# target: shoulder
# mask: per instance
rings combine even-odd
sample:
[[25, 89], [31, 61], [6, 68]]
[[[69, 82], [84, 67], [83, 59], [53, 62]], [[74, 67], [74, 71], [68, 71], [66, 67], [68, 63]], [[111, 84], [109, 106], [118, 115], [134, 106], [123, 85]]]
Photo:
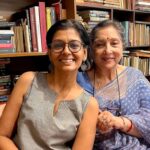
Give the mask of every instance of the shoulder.
[[14, 88], [15, 89], [16, 89], [21, 92], [22, 90], [22, 93], [26, 93], [26, 92], [28, 88], [31, 84], [36, 74], [36, 72], [26, 72], [22, 74], [19, 78]]
[[92, 110], [97, 111], [98, 111], [99, 107], [97, 100], [95, 98], [85, 91], [85, 93], [87, 93], [88, 98], [87, 109], [94, 111]]
[[143, 78], [144, 77], [145, 79], [145, 77], [142, 71], [136, 68], [127, 66], [123, 66], [121, 72], [120, 70], [121, 73], [119, 74], [126, 74], [127, 76], [127, 77], [136, 79]]
[[35, 76], [36, 72], [26, 72], [22, 74], [19, 78], [17, 82], [17, 84], [23, 84], [24, 82], [24, 85], [30, 84]]
[[145, 76], [142, 71], [136, 68], [132, 67], [127, 67], [127, 73], [128, 77], [131, 81], [132, 78], [134, 81], [147, 80]]
[[77, 79], [78, 84], [82, 87], [83, 87], [85, 91], [86, 91], [92, 95], [93, 91], [93, 87], [91, 83], [90, 79], [87, 72], [78, 72]]
[[85, 80], [86, 80], [87, 73], [85, 72], [78, 72], [77, 77], [77, 81], [81, 82]]
[[94, 109], [98, 110], [99, 108], [99, 106], [97, 100], [92, 96], [91, 95], [88, 106], [90, 109]]

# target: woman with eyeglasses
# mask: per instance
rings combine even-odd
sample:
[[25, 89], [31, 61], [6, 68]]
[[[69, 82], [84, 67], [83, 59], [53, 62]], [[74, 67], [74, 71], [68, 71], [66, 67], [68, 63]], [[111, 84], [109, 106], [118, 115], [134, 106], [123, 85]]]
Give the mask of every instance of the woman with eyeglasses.
[[76, 81], [77, 72], [83, 61], [85, 61], [87, 57], [87, 51], [89, 44], [89, 38], [83, 26], [78, 22], [74, 20], [62, 20], [55, 23], [49, 30], [47, 34], [48, 55], [52, 66], [49, 73], [33, 72], [27, 72], [21, 75], [14, 88], [0, 120], [0, 150], [8, 150], [6, 149], [14, 150], [18, 149], [27, 150], [92, 150], [94, 140], [96, 131], [96, 125], [98, 114], [98, 106], [97, 101], [80, 87]]
[[94, 150], [145, 150], [150, 149], [150, 84], [141, 71], [131, 67], [125, 67], [119, 63], [123, 55], [123, 50], [125, 46], [124, 33], [123, 27], [116, 21], [107, 20], [97, 24], [93, 29], [90, 35], [92, 45], [91, 54], [93, 62], [92, 66], [88, 71], [78, 73], [78, 82], [83, 88], [97, 99], [101, 110], [99, 113], [96, 138], [94, 146]]

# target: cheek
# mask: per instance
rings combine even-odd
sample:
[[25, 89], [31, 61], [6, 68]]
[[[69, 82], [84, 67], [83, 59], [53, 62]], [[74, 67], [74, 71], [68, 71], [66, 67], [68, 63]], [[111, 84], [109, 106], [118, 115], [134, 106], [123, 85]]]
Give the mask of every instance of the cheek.
[[116, 57], [117, 58], [121, 58], [123, 55], [123, 51], [119, 49], [114, 52], [114, 53]]
[[95, 50], [93, 54], [95, 58], [96, 57], [98, 56], [98, 57], [103, 55], [104, 51], [102, 50]]

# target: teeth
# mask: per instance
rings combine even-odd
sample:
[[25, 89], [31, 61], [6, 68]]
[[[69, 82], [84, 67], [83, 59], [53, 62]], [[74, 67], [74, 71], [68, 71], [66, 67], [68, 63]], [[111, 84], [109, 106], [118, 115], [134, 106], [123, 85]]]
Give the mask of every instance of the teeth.
[[60, 60], [65, 63], [68, 62], [66, 63], [70, 62], [73, 62], [73, 60], [71, 59], [67, 60]]

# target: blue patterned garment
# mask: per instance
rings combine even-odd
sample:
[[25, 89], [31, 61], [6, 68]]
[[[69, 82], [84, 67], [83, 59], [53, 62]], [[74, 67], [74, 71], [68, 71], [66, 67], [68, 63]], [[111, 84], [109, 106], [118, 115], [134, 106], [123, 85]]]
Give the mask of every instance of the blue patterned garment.
[[[116, 114], [115, 113], [116, 108], [121, 109], [121, 115], [126, 117], [130, 119], [142, 135], [142, 138], [138, 138], [130, 135], [128, 135], [118, 130], [114, 130], [110, 133], [106, 135], [102, 135], [98, 132], [97, 132], [94, 146], [94, 150], [146, 150], [150, 150], [150, 84], [141, 71], [131, 67], [126, 67], [118, 76], [118, 80], [117, 82], [117, 78], [112, 81], [104, 87], [95, 91], [94, 94], [98, 101], [99, 105], [101, 109], [106, 108], [112, 108], [112, 113]], [[84, 72], [80, 72], [78, 73], [78, 77], [77, 79], [79, 84], [88, 92], [92, 95], [93, 95], [93, 87], [89, 80], [88, 75]], [[119, 95], [120, 92], [120, 96]]]

